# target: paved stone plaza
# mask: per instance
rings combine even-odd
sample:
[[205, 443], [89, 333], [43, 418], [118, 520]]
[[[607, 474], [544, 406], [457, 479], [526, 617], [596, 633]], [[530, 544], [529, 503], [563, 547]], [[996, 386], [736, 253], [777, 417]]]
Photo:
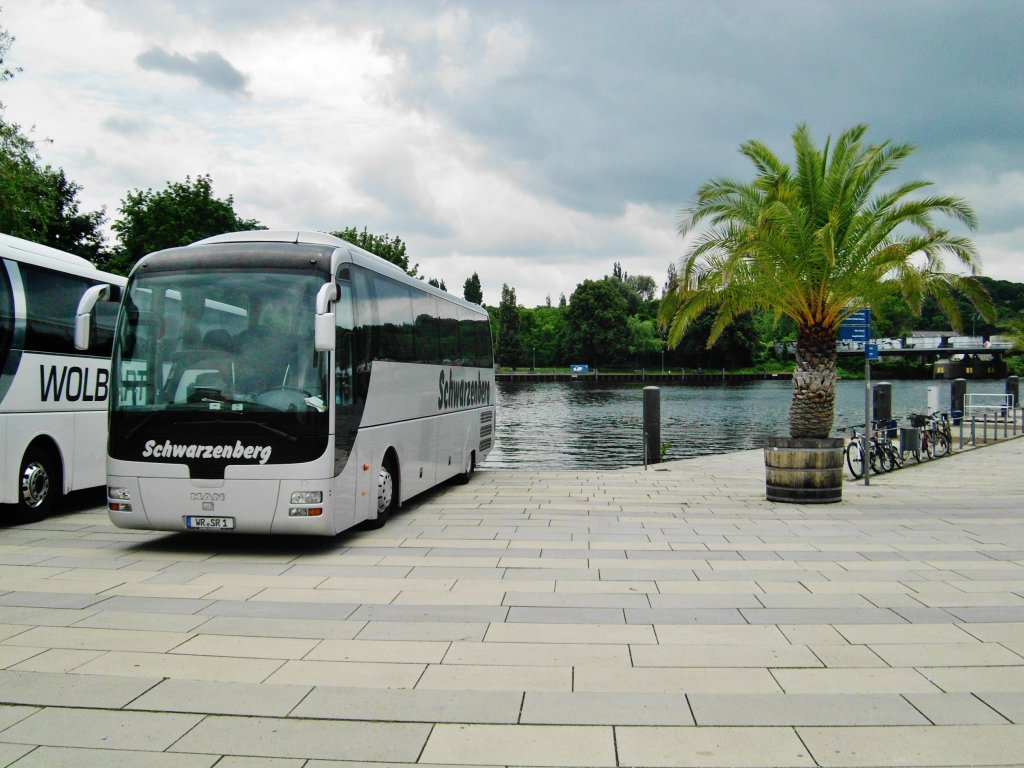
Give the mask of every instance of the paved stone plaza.
[[0, 528], [0, 767], [325, 768], [360, 765], [591, 766], [951, 766], [1024, 764], [1024, 440], [1017, 439], [845, 487], [843, 504], [815, 507], [765, 502], [763, 463], [757, 451], [614, 472], [544, 473], [484, 472], [467, 485], [444, 488], [409, 505], [383, 529], [315, 541], [133, 532], [114, 529], [101, 508], [89, 508], [29, 526]]

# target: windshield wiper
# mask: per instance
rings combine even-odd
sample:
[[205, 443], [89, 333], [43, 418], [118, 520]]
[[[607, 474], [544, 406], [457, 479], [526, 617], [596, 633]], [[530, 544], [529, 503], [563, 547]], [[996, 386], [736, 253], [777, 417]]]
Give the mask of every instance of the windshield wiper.
[[277, 429], [259, 421], [244, 419], [233, 419], [229, 420], [223, 419], [217, 419], [215, 420], [203, 420], [203, 424], [236, 426], [237, 425], [247, 425], [256, 426], [270, 433], [288, 440], [293, 443], [298, 442], [298, 438], [286, 432]]

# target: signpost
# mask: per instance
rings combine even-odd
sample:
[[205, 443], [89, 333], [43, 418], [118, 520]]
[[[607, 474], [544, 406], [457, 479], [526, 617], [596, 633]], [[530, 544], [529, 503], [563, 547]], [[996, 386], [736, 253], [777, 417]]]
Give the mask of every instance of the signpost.
[[872, 426], [871, 421], [871, 378], [870, 361], [878, 359], [878, 345], [870, 342], [871, 334], [871, 325], [870, 308], [865, 308], [850, 315], [840, 324], [839, 339], [845, 341], [856, 341], [864, 343], [865, 357], [865, 425], [862, 462], [865, 485], [870, 485], [870, 451]]

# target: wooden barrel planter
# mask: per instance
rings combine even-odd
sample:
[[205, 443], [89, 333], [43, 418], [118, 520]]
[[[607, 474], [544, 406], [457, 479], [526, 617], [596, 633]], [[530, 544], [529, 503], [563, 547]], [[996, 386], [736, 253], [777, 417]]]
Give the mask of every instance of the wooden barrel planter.
[[843, 476], [844, 442], [842, 438], [778, 438], [767, 438], [764, 449], [766, 477], [766, 497], [771, 501], [812, 504], [835, 503], [841, 501]]

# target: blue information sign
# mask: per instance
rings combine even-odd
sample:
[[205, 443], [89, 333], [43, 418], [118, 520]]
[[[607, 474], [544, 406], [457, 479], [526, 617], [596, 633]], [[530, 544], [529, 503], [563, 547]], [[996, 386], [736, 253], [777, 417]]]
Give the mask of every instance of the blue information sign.
[[570, 367], [571, 373], [576, 374], [585, 374], [589, 372], [589, 366], [585, 364], [572, 364]]
[[864, 348], [865, 350], [865, 357], [869, 360], [878, 360], [879, 358], [878, 347], [877, 343], [867, 343]]
[[862, 309], [850, 315], [843, 321], [843, 325], [849, 324], [852, 325], [870, 325], [870, 309]]
[[870, 337], [870, 309], [864, 309], [856, 312], [846, 318], [841, 324], [839, 330], [839, 340], [844, 341], [866, 342]]
[[839, 339], [843, 341], [847, 341], [866, 342], [870, 337], [870, 326], [862, 326], [849, 325], [842, 324], [839, 330]]

